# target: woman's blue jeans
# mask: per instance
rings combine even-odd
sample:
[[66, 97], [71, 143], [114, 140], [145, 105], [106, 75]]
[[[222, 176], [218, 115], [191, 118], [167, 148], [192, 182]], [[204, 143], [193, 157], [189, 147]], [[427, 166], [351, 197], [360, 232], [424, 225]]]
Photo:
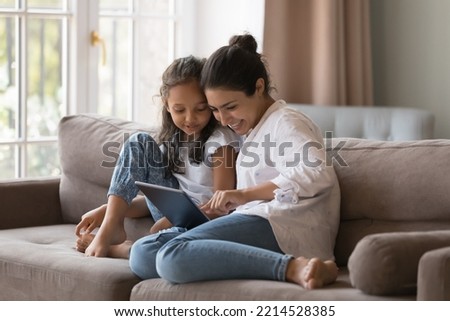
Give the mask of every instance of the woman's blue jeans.
[[[108, 194], [109, 195], [121, 196], [129, 205], [137, 195], [139, 190], [134, 181], [141, 181], [168, 187], [178, 188], [178, 181], [167, 169], [167, 164], [164, 163], [162, 153], [158, 145], [152, 137], [147, 133], [140, 132], [132, 135], [124, 144], [114, 170]], [[162, 217], [160, 211], [146, 198], [147, 204], [155, 221]]]
[[229, 215], [215, 219], [188, 231], [176, 227], [159, 233], [141, 238], [133, 244], [130, 254], [130, 266], [133, 272], [142, 279], [156, 278], [161, 277], [173, 283], [184, 283], [205, 280], [236, 279], [254, 279], [285, 280], [285, 274], [288, 263], [293, 256], [283, 254], [279, 247], [269, 223], [266, 219], [256, 216], [233, 213]]

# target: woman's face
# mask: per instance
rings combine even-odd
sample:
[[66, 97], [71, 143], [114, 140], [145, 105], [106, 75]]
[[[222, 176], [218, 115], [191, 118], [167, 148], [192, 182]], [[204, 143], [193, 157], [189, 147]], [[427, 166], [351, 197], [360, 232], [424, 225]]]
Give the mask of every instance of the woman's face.
[[206, 98], [197, 81], [191, 81], [189, 83], [178, 85], [170, 89], [167, 101], [167, 109], [175, 125], [183, 131], [190, 140], [198, 137], [203, 129], [209, 122], [211, 115], [211, 111], [208, 105]]
[[216, 119], [221, 122], [222, 125], [227, 126], [234, 130], [238, 135], [246, 135], [250, 130], [256, 126], [267, 108], [262, 92], [258, 87], [252, 96], [247, 96], [243, 91], [236, 91], [218, 88], [208, 89], [205, 92], [209, 105]]

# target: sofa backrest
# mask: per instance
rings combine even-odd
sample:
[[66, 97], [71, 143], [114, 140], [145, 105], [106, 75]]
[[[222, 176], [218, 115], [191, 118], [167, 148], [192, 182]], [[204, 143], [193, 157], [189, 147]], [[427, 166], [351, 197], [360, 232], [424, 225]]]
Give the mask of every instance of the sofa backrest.
[[350, 137], [377, 140], [409, 140], [430, 139], [434, 137], [434, 115], [429, 111], [414, 108], [394, 107], [380, 107], [376, 106], [372, 107], [344, 106], [322, 106], [298, 104], [289, 104], [289, 106], [304, 113], [317, 123], [322, 130], [324, 137], [326, 132], [331, 132], [333, 137]]
[[[326, 147], [338, 177], [341, 190], [341, 222], [335, 248], [335, 254], [338, 264], [345, 265], [357, 242], [368, 234], [384, 232], [450, 229], [450, 199], [447, 194], [450, 189], [450, 179], [447, 175], [450, 170], [450, 140], [388, 141], [379, 141], [351, 138], [335, 138], [326, 142]], [[83, 214], [107, 201], [107, 192], [115, 163], [124, 140], [132, 133], [139, 131], [146, 131], [154, 134], [156, 129], [135, 123], [97, 115], [77, 115], [65, 117], [61, 120], [59, 130], [59, 148], [62, 172], [60, 187], [60, 197], [63, 219], [67, 223], [78, 223]], [[139, 223], [132, 222], [129, 226], [136, 236], [142, 235], [144, 231]]]
[[328, 157], [334, 159], [334, 166], [339, 182], [341, 190], [341, 221], [335, 251], [338, 263], [345, 265], [357, 242], [368, 234], [387, 232], [450, 229], [450, 198], [448, 192], [450, 188], [450, 160], [450, 140], [388, 141], [375, 141], [360, 139], [352, 139], [336, 138], [329, 142], [328, 151]]
[[107, 202], [107, 192], [115, 164], [123, 143], [132, 133], [139, 131], [155, 132], [155, 130], [144, 125], [114, 118], [91, 114], [76, 115], [64, 117], [59, 123], [59, 148], [61, 168], [60, 197], [63, 219], [67, 223], [79, 223], [81, 216], [88, 211]]

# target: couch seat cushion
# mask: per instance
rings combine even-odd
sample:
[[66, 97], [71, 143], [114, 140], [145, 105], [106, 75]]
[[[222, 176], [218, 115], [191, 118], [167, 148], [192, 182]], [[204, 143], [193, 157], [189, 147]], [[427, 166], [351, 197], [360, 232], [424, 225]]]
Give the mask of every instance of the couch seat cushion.
[[58, 225], [4, 230], [0, 230], [0, 284], [0, 300], [128, 300], [133, 286], [140, 281], [131, 271], [127, 260], [119, 259], [87, 257], [76, 251], [74, 247], [76, 238], [74, 234], [75, 225], [69, 224], [65, 225]]
[[227, 280], [200, 282], [180, 285], [178, 284], [173, 284], [161, 279], [153, 279], [142, 281], [133, 288], [130, 299], [138, 301], [154, 300], [157, 301], [161, 300], [182, 301], [186, 300], [199, 301], [223, 301], [227, 300], [240, 301], [250, 301], [254, 300], [263, 301], [312, 301], [321, 300], [325, 301], [346, 300], [415, 300], [415, 296], [373, 296], [365, 294], [358, 290], [353, 288], [350, 284], [347, 268], [342, 268], [339, 273], [338, 281], [333, 284], [322, 289], [310, 290], [306, 290], [301, 287], [294, 284], [283, 282], [260, 280]]

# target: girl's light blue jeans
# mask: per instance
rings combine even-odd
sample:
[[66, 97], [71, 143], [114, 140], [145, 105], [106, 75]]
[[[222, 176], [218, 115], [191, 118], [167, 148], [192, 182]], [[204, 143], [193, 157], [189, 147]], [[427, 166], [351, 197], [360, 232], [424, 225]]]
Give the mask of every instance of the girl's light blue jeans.
[[[114, 170], [109, 189], [108, 195], [114, 195], [119, 196], [125, 200], [129, 205], [137, 195], [139, 190], [134, 181], [140, 181], [174, 188], [178, 188], [178, 181], [167, 169], [167, 164], [164, 163], [162, 153], [158, 145], [152, 137], [147, 133], [140, 132], [132, 135], [124, 144]], [[162, 217], [160, 211], [146, 198], [147, 204], [155, 221]]]
[[269, 223], [266, 219], [257, 216], [234, 213], [229, 215], [215, 219], [188, 231], [175, 227], [140, 239], [133, 244], [130, 254], [130, 266], [133, 272], [142, 279], [156, 278], [161, 277], [173, 283], [183, 283], [207, 280], [234, 279], [254, 279], [285, 280], [285, 273], [292, 256], [284, 254], [279, 247]]

